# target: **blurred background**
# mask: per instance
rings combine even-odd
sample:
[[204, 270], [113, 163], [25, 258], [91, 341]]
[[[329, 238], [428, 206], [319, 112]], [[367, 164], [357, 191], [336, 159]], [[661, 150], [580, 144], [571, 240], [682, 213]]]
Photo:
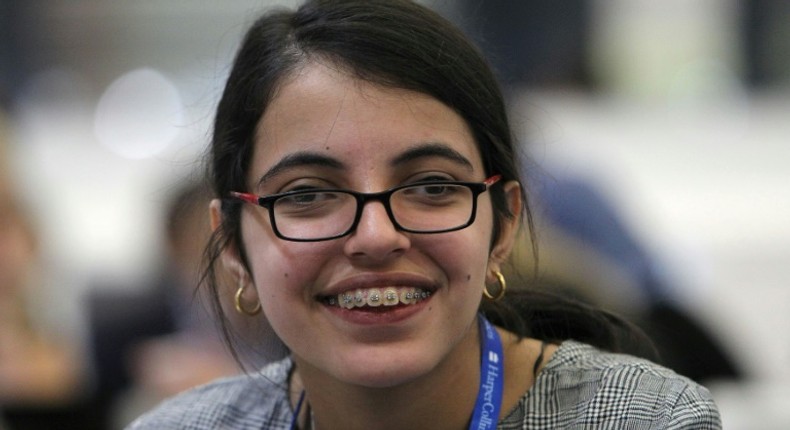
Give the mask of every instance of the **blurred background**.
[[[506, 89], [516, 135], [530, 161], [524, 161], [537, 210], [545, 285], [563, 288], [636, 319], [663, 341], [668, 356], [684, 360], [673, 367], [710, 387], [722, 410], [726, 429], [771, 429], [790, 428], [790, 240], [790, 2], [783, 0], [556, 0], [537, 1], [425, 0], [427, 4], [459, 24], [481, 47], [495, 67]], [[143, 339], [201, 329], [207, 320], [181, 304], [155, 328], [127, 325], [152, 312], [150, 303], [170, 303], [172, 294], [144, 296], [172, 288], [173, 279], [193, 283], [194, 261], [178, 259], [195, 248], [169, 227], [186, 216], [178, 196], [191, 195], [191, 202], [204, 202], [198, 184], [213, 111], [240, 35], [265, 6], [294, 5], [297, 1], [212, 1], [0, 0], [0, 217], [7, 228], [0, 227], [0, 319], [41, 335], [37, 345], [18, 345], [12, 332], [0, 335], [0, 429], [51, 428], [52, 417], [77, 423], [79, 410], [95, 409], [95, 392], [113, 392], [94, 428], [118, 428], [146, 404], [133, 384], [148, 381], [144, 388], [165, 395], [191, 382], [161, 383], [169, 368], [141, 365], [166, 350], [171, 360], [177, 352], [154, 347], [129, 349], [112, 341]], [[15, 349], [21, 356], [62, 357], [41, 363], [52, 375], [24, 397], [18, 369], [32, 363], [12, 364]], [[194, 370], [204, 376], [234, 372], [218, 357], [210, 369]], [[186, 237], [205, 238], [200, 228]], [[11, 315], [21, 305], [28, 315]], [[130, 373], [117, 381], [106, 376]], [[102, 366], [112, 362], [126, 370]]]

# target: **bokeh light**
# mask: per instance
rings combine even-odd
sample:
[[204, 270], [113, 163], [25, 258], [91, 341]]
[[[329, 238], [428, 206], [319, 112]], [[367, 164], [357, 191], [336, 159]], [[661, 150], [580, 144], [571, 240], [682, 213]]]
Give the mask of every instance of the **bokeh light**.
[[131, 71], [120, 77], [108, 87], [98, 102], [94, 122], [94, 129], [97, 139], [110, 150], [126, 158], [139, 159], [151, 157], [163, 151], [177, 138], [184, 121], [184, 107], [177, 89], [173, 83], [161, 73], [155, 70], [145, 68]]

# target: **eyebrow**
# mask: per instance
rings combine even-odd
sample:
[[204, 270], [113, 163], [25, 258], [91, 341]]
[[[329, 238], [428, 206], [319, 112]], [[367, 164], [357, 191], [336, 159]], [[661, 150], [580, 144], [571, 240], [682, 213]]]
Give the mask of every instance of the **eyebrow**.
[[444, 143], [436, 142], [430, 142], [421, 144], [409, 149], [391, 160], [391, 165], [397, 167], [421, 158], [438, 157], [444, 158], [457, 163], [470, 170], [473, 170], [473, 165], [467, 158], [457, 151]]
[[303, 151], [287, 155], [262, 175], [257, 185], [259, 186], [270, 180], [289, 168], [304, 166], [314, 166], [327, 167], [332, 169], [341, 170], [345, 168], [345, 164], [336, 159], [319, 153]]
[[[315, 166], [326, 167], [337, 170], [344, 170], [347, 165], [336, 159], [319, 153], [307, 151], [300, 151], [286, 156], [264, 173], [258, 181], [257, 186], [260, 186], [290, 168], [305, 166]], [[438, 157], [448, 159], [468, 169], [473, 170], [471, 162], [463, 155], [446, 144], [434, 142], [420, 144], [409, 149], [391, 160], [390, 164], [394, 167], [402, 166], [410, 162], [421, 158]]]

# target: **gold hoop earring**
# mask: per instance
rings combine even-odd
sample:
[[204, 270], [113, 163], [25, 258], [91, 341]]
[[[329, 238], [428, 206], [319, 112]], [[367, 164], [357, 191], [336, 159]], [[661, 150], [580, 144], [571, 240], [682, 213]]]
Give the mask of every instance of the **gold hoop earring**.
[[484, 287], [483, 293], [486, 298], [495, 301], [499, 300], [505, 295], [507, 287], [506, 281], [504, 276], [501, 272], [495, 271], [493, 273], [497, 280], [499, 284], [499, 290], [496, 295], [492, 295], [488, 290], [488, 286], [486, 284]]
[[261, 305], [260, 300], [253, 309], [247, 309], [243, 306], [242, 301], [242, 296], [243, 292], [246, 287], [243, 278], [239, 277], [239, 286], [235, 295], [235, 309], [241, 314], [249, 316], [255, 316], [261, 312]]

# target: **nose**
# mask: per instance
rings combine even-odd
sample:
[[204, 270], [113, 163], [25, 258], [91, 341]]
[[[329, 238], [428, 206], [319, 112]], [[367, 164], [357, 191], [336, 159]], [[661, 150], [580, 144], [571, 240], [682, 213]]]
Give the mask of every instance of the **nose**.
[[403, 254], [410, 246], [409, 236], [396, 228], [383, 203], [375, 200], [366, 202], [363, 206], [359, 221], [355, 229], [345, 242], [344, 251], [349, 257], [365, 264], [378, 264]]

